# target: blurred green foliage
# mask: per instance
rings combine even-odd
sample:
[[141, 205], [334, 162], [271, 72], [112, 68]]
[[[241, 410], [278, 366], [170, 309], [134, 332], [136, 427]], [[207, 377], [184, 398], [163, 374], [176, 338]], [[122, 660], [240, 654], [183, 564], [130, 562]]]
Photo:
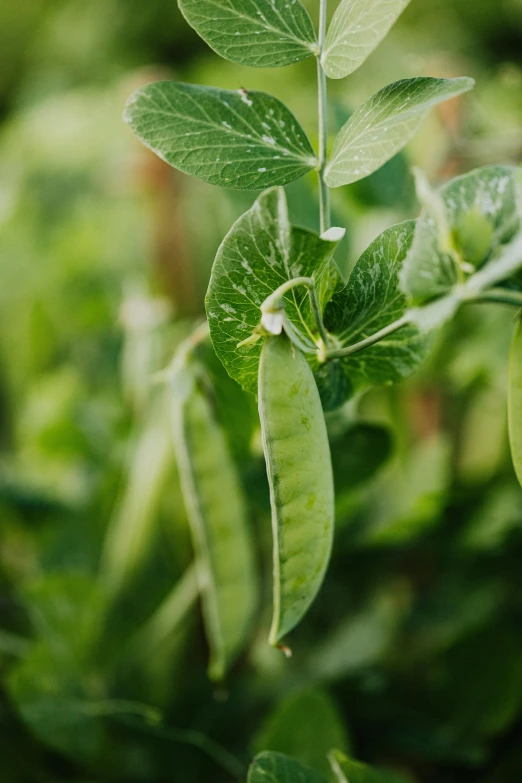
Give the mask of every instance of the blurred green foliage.
[[[227, 387], [211, 356], [206, 358], [217, 390], [216, 401], [247, 491], [263, 574], [264, 608], [249, 648], [224, 689], [215, 692], [206, 677], [207, 652], [191, 572], [192, 553], [168, 432], [168, 390], [155, 380], [202, 311], [204, 294], [216, 248], [234, 219], [251, 204], [252, 196], [222, 191], [174, 173], [138, 146], [119, 118], [131, 88], [165, 75], [228, 87], [263, 87], [289, 103], [314, 139], [315, 90], [310, 62], [264, 74], [218, 61], [189, 29], [172, 0], [22, 0], [0, 5], [0, 507], [0, 777], [3, 783], [148, 783], [244, 780], [251, 753], [266, 749], [286, 752], [323, 773], [325, 746], [335, 746], [419, 783], [518, 783], [522, 777], [522, 498], [508, 456], [505, 407], [507, 364], [512, 318], [494, 305], [468, 307], [441, 336], [428, 366], [406, 385], [374, 391], [329, 418], [336, 471], [338, 526], [333, 560], [326, 583], [308, 618], [294, 635], [292, 662], [268, 648], [270, 531], [268, 494], [254, 413], [236, 418], [238, 389]], [[438, 181], [484, 163], [519, 163], [522, 153], [522, 8], [521, 0], [414, 0], [395, 31], [352, 81], [331, 87], [337, 105], [331, 124], [338, 127], [363, 97], [397, 76], [471, 74], [479, 84], [464, 113], [457, 104], [436, 113], [407, 151], [363, 183], [335, 191], [334, 210], [350, 231], [338, 257], [344, 272], [380, 229], [417, 213], [409, 167], [416, 162]], [[293, 220], [315, 227], [315, 195], [312, 181], [287, 188]]]

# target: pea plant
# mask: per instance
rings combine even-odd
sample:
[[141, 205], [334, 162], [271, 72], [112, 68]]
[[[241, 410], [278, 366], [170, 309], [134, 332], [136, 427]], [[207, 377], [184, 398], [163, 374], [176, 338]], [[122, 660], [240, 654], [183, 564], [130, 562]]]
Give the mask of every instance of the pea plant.
[[[219, 421], [208, 363], [208, 336], [218, 359], [235, 382], [257, 399], [271, 500], [273, 539], [273, 618], [268, 642], [290, 653], [284, 643], [316, 597], [328, 566], [334, 534], [334, 481], [325, 416], [371, 386], [397, 383], [415, 371], [427, 356], [435, 333], [467, 303], [494, 302], [522, 309], [522, 181], [515, 167], [490, 166], [467, 173], [434, 190], [420, 170], [415, 172], [421, 217], [387, 228], [361, 255], [346, 282], [333, 258], [346, 229], [332, 225], [329, 190], [353, 184], [378, 170], [410, 141], [432, 108], [473, 88], [472, 78], [407, 78], [384, 87], [358, 107], [330, 143], [327, 81], [353, 75], [389, 31], [410, 0], [340, 0], [328, 27], [327, 0], [321, 0], [318, 31], [300, 0], [178, 0], [185, 19], [217, 54], [235, 63], [260, 68], [288, 66], [314, 56], [317, 63], [318, 147], [315, 151], [301, 123], [281, 101], [262, 91], [233, 90], [165, 81], [138, 89], [127, 102], [125, 119], [140, 140], [173, 167], [217, 186], [262, 192], [224, 238], [214, 262], [206, 302], [207, 321], [179, 349], [171, 370], [175, 448], [187, 511], [192, 528], [204, 618], [211, 650], [210, 677], [221, 680], [245, 643], [258, 604], [251, 536], [237, 466]], [[316, 174], [319, 206], [318, 233], [291, 224], [284, 186], [312, 172]], [[522, 327], [519, 317], [513, 344], [509, 404], [510, 435], [517, 474], [522, 481]], [[316, 780], [285, 767], [293, 761], [265, 753], [252, 768], [250, 780]], [[345, 758], [333, 755], [331, 765], [339, 781], [362, 779]]]

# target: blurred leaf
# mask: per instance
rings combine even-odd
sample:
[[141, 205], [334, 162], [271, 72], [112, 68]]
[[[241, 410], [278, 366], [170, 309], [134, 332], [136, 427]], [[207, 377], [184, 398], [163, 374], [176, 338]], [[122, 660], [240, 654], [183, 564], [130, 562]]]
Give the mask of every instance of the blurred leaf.
[[258, 190], [275, 185], [285, 185], [302, 176], [316, 166], [315, 154], [305, 133], [293, 115], [279, 100], [262, 92], [229, 91], [215, 88], [171, 82], [158, 82], [139, 89], [128, 99], [124, 117], [138, 138], [170, 165], [212, 184], [239, 189]]
[[399, 210], [403, 213], [413, 214], [415, 202], [415, 191], [408, 161], [405, 152], [400, 152], [376, 171], [367, 177], [352, 184], [346, 192], [355, 197], [356, 201], [367, 208], [379, 207], [392, 208]]
[[249, 770], [248, 779], [248, 783], [325, 783], [324, 778], [316, 773], [308, 767], [304, 766], [297, 761], [289, 757], [279, 753], [267, 752], [263, 752], [256, 757]]
[[233, 62], [258, 67], [275, 67], [289, 65], [312, 56], [317, 46], [315, 31], [308, 13], [298, 0], [291, 3], [280, 0], [220, 0], [179, 0], [180, 9], [189, 23], [208, 44], [221, 56]]
[[90, 577], [82, 574], [71, 574], [53, 573], [25, 587], [22, 597], [39, 638], [52, 650], [57, 660], [72, 658], [77, 662], [89, 658], [97, 641], [103, 607], [103, 596]]
[[[335, 268], [331, 260], [339, 241], [328, 241], [307, 230], [291, 226], [288, 219], [286, 197], [283, 190], [271, 189], [260, 196], [251, 209], [236, 222], [219, 249], [213, 268], [206, 303], [212, 339], [216, 353], [231, 376], [250, 392], [257, 395], [258, 383], [257, 374], [262, 342], [238, 347], [239, 343], [249, 337], [260, 323], [261, 315], [260, 307], [264, 300], [285, 281], [302, 276], [313, 276], [317, 282], [323, 307]], [[316, 331], [307, 290], [303, 287], [288, 292], [284, 298], [287, 316], [298, 329], [304, 330], [306, 339], [311, 347], [315, 347]]]
[[486, 736], [498, 734], [511, 725], [522, 709], [522, 670], [520, 663], [522, 652], [522, 637], [518, 629], [501, 623], [469, 636], [450, 650], [443, 664], [444, 678], [440, 694], [446, 705], [454, 731]]
[[328, 779], [331, 775], [326, 754], [334, 747], [338, 747], [347, 752], [350, 747], [343, 721], [334, 703], [325, 691], [314, 689], [296, 692], [290, 695], [278, 705], [259, 732], [254, 742], [254, 747], [257, 752], [267, 750], [283, 753], [310, 767]]
[[351, 760], [342, 752], [338, 750], [333, 750], [329, 756], [332, 769], [338, 783], [404, 783], [404, 778], [393, 773], [385, 772], [380, 772], [360, 762]]
[[[352, 272], [346, 287], [336, 293], [326, 309], [324, 323], [342, 347], [356, 344], [402, 317], [406, 311], [406, 300], [398, 286], [400, 269], [413, 239], [414, 222], [408, 222], [388, 228], [372, 243], [359, 259]], [[374, 384], [387, 384], [401, 380], [415, 370], [427, 354], [427, 342], [420, 338], [415, 327], [406, 326], [395, 333], [363, 351], [340, 359], [338, 363], [339, 369], [356, 391]], [[338, 404], [345, 401], [340, 399]]]
[[55, 749], [81, 762], [94, 760], [100, 751], [103, 734], [102, 727], [93, 711], [93, 700], [103, 696], [103, 684], [94, 668], [94, 659], [102, 610], [101, 597], [94, 585], [87, 577], [55, 574], [26, 590], [25, 601], [39, 637], [28, 654], [11, 672], [8, 681], [10, 695], [22, 717], [39, 739]]
[[342, 78], [357, 70], [371, 53], [385, 37], [410, 0], [342, 0], [336, 9], [327, 34], [321, 59], [322, 66], [329, 77], [336, 79]]
[[[462, 419], [456, 468], [460, 479], [465, 483], [479, 485], [492, 479], [499, 471], [505, 463], [507, 450], [506, 445], [507, 433], [505, 389], [488, 386], [482, 389], [478, 389], [471, 398], [467, 407], [462, 413]], [[496, 379], [492, 379], [492, 383], [496, 383]]]
[[445, 213], [445, 218], [450, 234], [449, 241], [451, 247], [445, 247], [446, 241], [440, 236], [440, 225], [430, 208], [425, 208], [418, 221], [415, 236], [401, 273], [401, 287], [416, 303], [447, 293], [459, 282], [457, 264], [464, 262], [477, 267], [493, 259], [500, 248], [510, 242], [522, 225], [522, 194], [517, 178], [517, 170], [511, 167], [492, 166], [475, 170], [451, 181], [439, 191]]
[[380, 90], [357, 109], [339, 133], [335, 141], [330, 160], [325, 171], [325, 178], [329, 187], [334, 188], [354, 182], [367, 176], [376, 170], [403, 148], [414, 135], [428, 112], [437, 104], [471, 89], [474, 84], [473, 80], [464, 77], [456, 79], [438, 79], [427, 77], [421, 77], [396, 82]]
[[445, 436], [434, 435], [418, 445], [409, 455], [405, 464], [396, 463], [380, 480], [373, 489], [373, 500], [370, 526], [363, 534], [363, 541], [371, 544], [392, 546], [414, 540], [436, 521], [445, 500], [446, 492], [451, 476], [451, 443]]
[[342, 516], [343, 505], [357, 487], [371, 479], [390, 457], [393, 449], [393, 439], [389, 430], [380, 426], [362, 423], [351, 426], [339, 437], [331, 441], [331, 450], [336, 498], [337, 517]]
[[311, 652], [308, 661], [308, 676], [315, 681], [335, 680], [351, 676], [356, 676], [357, 672], [376, 665], [387, 652], [397, 632], [398, 627], [403, 618], [406, 606], [404, 592], [391, 586], [387, 586], [387, 590], [370, 598], [366, 604], [356, 614], [345, 616], [336, 626]]
[[100, 754], [103, 738], [103, 727], [98, 716], [92, 714], [88, 697], [81, 683], [81, 673], [67, 667], [57, 661], [52, 650], [44, 646], [37, 646], [12, 673], [9, 680], [10, 694], [22, 718], [41, 742], [81, 763], [93, 761]]
[[466, 549], [476, 552], [492, 553], [508, 545], [510, 533], [522, 532], [522, 496], [517, 486], [508, 485], [495, 490], [486, 498], [484, 503], [476, 512], [472, 514], [460, 539], [461, 545]]

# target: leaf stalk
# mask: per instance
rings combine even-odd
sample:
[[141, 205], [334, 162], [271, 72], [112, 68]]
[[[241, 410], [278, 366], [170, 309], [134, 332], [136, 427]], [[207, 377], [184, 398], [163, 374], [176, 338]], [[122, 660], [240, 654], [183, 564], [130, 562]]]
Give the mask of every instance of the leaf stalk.
[[[315, 322], [322, 341], [325, 345], [329, 345], [329, 338], [323, 320], [314, 278], [310, 277], [298, 277], [285, 282], [274, 291], [263, 303], [260, 308], [263, 316], [273, 316], [282, 315], [281, 325], [285, 324], [285, 329], [288, 334], [288, 319], [283, 319], [285, 306], [283, 297], [287, 293], [297, 287], [302, 286], [307, 287], [311, 307]], [[262, 324], [266, 327], [266, 319], [262, 319]]]
[[390, 335], [409, 324], [410, 320], [407, 314], [370, 336], [352, 345], [337, 349], [326, 351], [326, 359], [344, 358], [357, 353], [381, 341]]

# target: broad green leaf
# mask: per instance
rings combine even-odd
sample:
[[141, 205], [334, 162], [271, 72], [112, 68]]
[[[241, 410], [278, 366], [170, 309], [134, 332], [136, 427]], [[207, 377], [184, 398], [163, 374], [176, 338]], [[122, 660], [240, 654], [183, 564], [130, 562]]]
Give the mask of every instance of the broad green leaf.
[[339, 133], [335, 141], [330, 160], [326, 167], [325, 176], [327, 185], [332, 188], [356, 182], [374, 172], [404, 147], [417, 131], [425, 117], [434, 106], [471, 89], [475, 82], [470, 78], [443, 79], [423, 77], [398, 81], [383, 88], [357, 109]]
[[257, 604], [257, 582], [253, 549], [246, 506], [237, 468], [232, 458], [225, 433], [218, 420], [208, 386], [208, 378], [194, 359], [186, 355], [180, 355], [180, 362], [176, 365], [172, 385], [173, 391], [172, 412], [174, 445], [187, 516], [189, 520], [195, 553], [197, 574], [202, 597], [203, 616], [210, 647], [209, 677], [221, 681], [246, 642]]
[[366, 59], [385, 37], [410, 0], [342, 0], [336, 10], [328, 31], [321, 59], [322, 66], [329, 77], [335, 79], [343, 78], [356, 70]]
[[289, 65], [307, 58], [317, 51], [317, 40], [313, 24], [307, 11], [299, 0], [220, 0], [178, 0], [180, 8], [187, 21], [209, 45], [221, 56], [235, 63], [258, 67], [275, 67]]
[[[351, 346], [372, 335], [404, 315], [407, 308], [406, 298], [399, 289], [399, 271], [413, 239], [415, 223], [410, 221], [388, 229], [375, 240], [362, 255], [353, 270], [346, 286], [335, 294], [325, 311], [325, 325], [341, 346]], [[404, 378], [416, 369], [427, 353], [427, 343], [414, 326], [406, 326], [380, 342], [362, 351], [335, 361], [341, 373], [349, 380], [355, 391], [371, 385], [392, 383]]]
[[325, 783], [325, 779], [313, 770], [290, 757], [279, 753], [266, 751], [258, 755], [250, 767], [248, 775], [248, 783]]
[[215, 88], [172, 82], [157, 82], [139, 89], [128, 100], [124, 115], [126, 121], [140, 140], [169, 164], [185, 173], [219, 186], [239, 189], [256, 190], [273, 185], [284, 185], [302, 176], [316, 166], [315, 154], [304, 131], [294, 116], [279, 100], [262, 92], [229, 91]]
[[[339, 279], [331, 259], [339, 241], [322, 239], [311, 231], [291, 226], [288, 217], [286, 197], [281, 189], [270, 189], [259, 197], [251, 209], [236, 222], [220, 247], [213, 268], [206, 301], [206, 309], [215, 351], [230, 375], [248, 391], [257, 395], [258, 366], [262, 342], [238, 347], [258, 326], [261, 316], [260, 307], [264, 300], [285, 281], [300, 276], [315, 276], [323, 306], [331, 294], [332, 279]], [[317, 337], [307, 291], [298, 287], [285, 296], [286, 314], [303, 333], [309, 345], [313, 348]]]
[[510, 361], [508, 405], [509, 419], [509, 431], [511, 450], [515, 472], [520, 483], [522, 486], [522, 319], [519, 318], [516, 325], [511, 348]]
[[522, 201], [518, 170], [513, 167], [491, 166], [475, 170], [451, 181], [440, 189], [430, 200], [424, 199], [424, 209], [417, 223], [415, 237], [401, 273], [401, 287], [414, 302], [421, 302], [449, 292], [462, 278], [468, 276], [469, 264], [472, 272], [493, 259], [503, 246], [510, 242], [522, 226]]
[[349, 759], [344, 753], [336, 749], [331, 752], [329, 756], [332, 769], [338, 783], [404, 783], [404, 778], [395, 774], [390, 772], [378, 771], [371, 767], [360, 762]]
[[342, 718], [335, 704], [325, 691], [318, 689], [310, 689], [291, 694], [278, 705], [261, 730], [255, 742], [256, 751], [269, 750], [284, 753], [327, 777], [330, 772], [326, 756], [334, 746], [348, 752], [348, 740]]

